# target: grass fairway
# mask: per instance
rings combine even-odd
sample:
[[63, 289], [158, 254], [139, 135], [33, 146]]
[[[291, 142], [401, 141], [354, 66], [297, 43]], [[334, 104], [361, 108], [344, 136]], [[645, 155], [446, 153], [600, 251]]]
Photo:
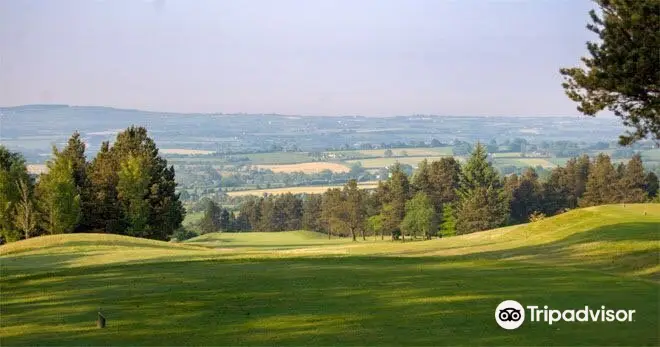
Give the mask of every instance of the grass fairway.
[[[306, 232], [225, 234], [209, 234], [181, 245], [113, 235], [81, 234], [42, 237], [0, 246], [1, 345], [446, 345], [658, 345], [660, 278], [660, 204], [604, 206], [577, 210], [538, 222], [446, 239], [401, 243], [385, 241], [349, 241]], [[494, 322], [494, 308], [505, 299], [517, 300], [524, 305], [547, 305], [556, 309], [600, 307], [637, 310], [634, 322], [533, 323], [527, 320], [518, 330], [506, 331]], [[109, 323], [106, 329], [95, 328], [97, 307], [102, 307]]]

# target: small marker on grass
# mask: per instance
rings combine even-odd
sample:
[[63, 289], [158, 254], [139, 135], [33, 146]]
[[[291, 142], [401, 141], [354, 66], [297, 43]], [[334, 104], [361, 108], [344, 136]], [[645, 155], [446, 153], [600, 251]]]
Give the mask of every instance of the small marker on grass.
[[97, 327], [100, 328], [105, 328], [106, 323], [106, 319], [102, 313], [101, 312], [101, 308], [99, 308], [98, 313]]

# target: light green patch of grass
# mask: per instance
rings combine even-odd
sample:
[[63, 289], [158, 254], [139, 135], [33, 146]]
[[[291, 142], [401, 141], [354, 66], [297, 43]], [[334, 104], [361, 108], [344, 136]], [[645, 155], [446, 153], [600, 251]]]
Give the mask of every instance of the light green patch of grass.
[[[430, 345], [658, 345], [659, 296], [660, 205], [638, 204], [603, 206], [577, 210], [533, 223], [437, 240], [410, 242], [327, 240], [325, 235], [299, 231], [275, 233], [207, 234], [181, 245], [105, 234], [76, 234], [42, 237], [0, 246], [0, 309], [2, 313], [0, 336], [3, 345]], [[526, 304], [562, 309], [604, 306], [637, 310], [634, 323], [526, 323], [514, 332], [502, 329], [494, 322], [494, 307], [507, 298]], [[96, 312], [100, 306], [108, 320], [106, 329], [95, 328]]]

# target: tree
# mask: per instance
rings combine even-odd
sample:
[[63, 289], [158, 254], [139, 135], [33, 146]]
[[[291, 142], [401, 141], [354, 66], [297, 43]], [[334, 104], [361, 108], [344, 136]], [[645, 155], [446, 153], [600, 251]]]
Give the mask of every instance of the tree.
[[345, 223], [350, 232], [353, 241], [356, 241], [356, 231], [362, 232], [361, 233], [363, 240], [365, 239], [364, 233], [366, 212], [365, 211], [365, 205], [362, 192], [358, 188], [356, 179], [352, 179], [344, 186], [345, 206], [346, 212], [344, 216], [346, 218]]
[[600, 111], [607, 108], [623, 120], [624, 125], [634, 127], [634, 131], [620, 136], [620, 144], [627, 145], [651, 135], [656, 141], [660, 139], [660, 63], [660, 1], [620, 0], [594, 0], [600, 8], [601, 16], [593, 10], [590, 11], [591, 23], [586, 26], [588, 30], [598, 35], [598, 42], [587, 42], [587, 48], [591, 56], [582, 58], [585, 67], [562, 68], [560, 72], [564, 77], [563, 87], [568, 97], [579, 104], [578, 111], [593, 117]]
[[646, 178], [641, 157], [639, 154], [633, 156], [631, 160], [624, 166], [624, 170], [616, 184], [619, 191], [618, 201], [625, 203], [639, 203], [646, 202], [649, 196], [646, 190]]
[[[389, 196], [386, 197], [386, 201], [389, 205], [390, 208], [384, 216], [384, 225], [391, 234], [394, 240], [400, 232], [400, 225], [405, 215], [405, 202], [410, 198], [410, 184], [408, 180], [408, 176], [403, 172], [399, 163], [397, 161], [392, 168], [391, 176], [387, 183], [388, 187]], [[401, 235], [405, 242], [405, 236]]]
[[74, 183], [80, 195], [81, 201], [81, 219], [76, 231], [87, 231], [93, 228], [91, 217], [93, 213], [92, 211], [98, 207], [92, 199], [92, 194], [90, 184], [88, 177], [88, 169], [89, 165], [86, 160], [85, 153], [86, 146], [81, 137], [79, 132], [75, 131], [69, 139], [66, 146], [59, 152], [60, 156], [69, 158], [72, 164]]
[[16, 207], [16, 211], [15, 224], [18, 229], [23, 231], [26, 240], [33, 234], [37, 227], [37, 213], [33, 199], [33, 188], [30, 180], [23, 178], [18, 182], [20, 195], [20, 199]]
[[442, 205], [446, 203], [452, 203], [457, 201], [458, 199], [457, 191], [460, 183], [461, 167], [458, 161], [452, 157], [446, 157], [431, 163], [429, 177], [431, 188], [427, 194], [431, 200], [438, 214], [442, 212]]
[[595, 159], [591, 167], [588, 178], [584, 195], [579, 201], [579, 205], [582, 207], [613, 203], [617, 202], [618, 194], [616, 188], [617, 178], [617, 174], [608, 156], [604, 154], [599, 154]]
[[438, 225], [435, 211], [428, 196], [423, 192], [418, 192], [413, 198], [406, 202], [405, 207], [406, 213], [401, 225], [402, 230], [416, 237], [418, 233], [423, 235], [426, 240], [436, 233]]
[[440, 232], [443, 238], [444, 237], [452, 236], [456, 235], [456, 219], [454, 211], [453, 204], [449, 203], [443, 204], [442, 222], [440, 228]]
[[145, 128], [132, 126], [119, 133], [114, 144], [109, 150], [110, 159], [118, 169], [119, 164], [131, 156], [142, 157], [149, 169], [148, 174], [149, 179], [148, 188], [149, 192], [147, 198], [149, 215], [147, 223], [150, 227], [143, 237], [162, 240], [167, 240], [180, 225], [185, 215], [185, 211], [176, 192], [175, 173], [173, 166], [167, 167], [167, 161], [158, 155], [158, 149], [154, 141], [148, 136]]
[[412, 181], [412, 190], [415, 192], [424, 192], [428, 195], [433, 189], [430, 180], [430, 168], [427, 159], [423, 159], [418, 165], [418, 168], [414, 173]]
[[219, 230], [224, 231], [228, 231], [231, 229], [232, 225], [231, 216], [229, 212], [225, 207], [221, 211], [219, 219], [218, 226]]
[[385, 238], [383, 236], [383, 218], [381, 214], [377, 214], [372, 216], [367, 219], [367, 225], [366, 227], [372, 232], [374, 236], [374, 240], [375, 240], [378, 233], [380, 232], [381, 238], [381, 239]]
[[507, 220], [508, 214], [508, 206], [501, 190], [491, 186], [489, 187], [479, 187], [474, 189], [470, 194], [466, 195], [461, 200], [459, 209], [457, 213], [457, 222], [456, 226], [457, 234], [465, 234], [477, 231], [486, 230], [503, 226]]
[[659, 186], [660, 185], [658, 179], [657, 175], [653, 172], [651, 170], [646, 176], [645, 189], [650, 199], [651, 199], [655, 198], [658, 194]]
[[37, 188], [38, 194], [38, 198], [41, 203], [45, 221], [44, 229], [51, 234], [59, 234], [72, 232], [80, 220], [81, 216], [80, 195], [75, 184], [73, 173], [73, 165], [70, 158], [65, 156], [60, 156], [56, 148], [53, 148], [53, 159], [49, 160], [47, 164], [49, 171], [41, 176]]
[[386, 149], [384, 152], [384, 157], [388, 158], [393, 156], [393, 153], [391, 149]]
[[320, 232], [323, 230], [321, 218], [322, 206], [323, 197], [318, 194], [311, 194], [306, 196], [303, 202], [303, 212], [302, 225], [305, 230]]
[[510, 214], [513, 221], [521, 223], [529, 221], [529, 217], [533, 212], [542, 210], [542, 187], [538, 180], [538, 176], [532, 167], [526, 170], [513, 190], [510, 202]]
[[339, 234], [345, 226], [343, 216], [346, 211], [345, 206], [343, 202], [341, 189], [337, 188], [333, 188], [328, 190], [323, 194], [322, 207], [322, 220], [328, 234], [328, 239], [330, 239], [332, 233]]
[[148, 236], [150, 227], [149, 222], [149, 202], [147, 199], [149, 192], [149, 171], [150, 169], [148, 160], [144, 157], [130, 155], [120, 163], [120, 169], [118, 173], [119, 178], [117, 186], [118, 198], [123, 203], [126, 229], [126, 234], [133, 236], [142, 237]]
[[201, 234], [217, 232], [220, 228], [221, 209], [215, 202], [209, 199], [205, 208], [203, 216], [199, 223], [200, 230]]
[[123, 213], [123, 208], [118, 197], [117, 191], [119, 163], [110, 151], [109, 142], [103, 142], [99, 151], [89, 166], [88, 175], [90, 186], [90, 208], [84, 210], [89, 214], [85, 218], [91, 230], [96, 230], [111, 233], [123, 233], [124, 227], [123, 222], [124, 218]]
[[462, 234], [499, 227], [505, 223], [509, 213], [508, 202], [497, 173], [488, 161], [485, 146], [477, 142], [475, 149], [465, 164], [461, 173], [460, 186], [458, 192], [460, 199], [457, 212], [457, 233]]
[[18, 182], [28, 179], [27, 169], [24, 158], [19, 153], [11, 152], [0, 144], [0, 237], [6, 241], [15, 241], [21, 238], [21, 234], [14, 224], [15, 220], [16, 208], [20, 200], [20, 190]]
[[569, 203], [568, 198], [572, 193], [572, 187], [569, 181], [566, 169], [562, 167], [557, 167], [552, 170], [548, 179], [542, 184], [543, 188], [543, 199], [542, 208], [545, 214], [549, 215], [553, 215], [565, 209], [569, 208]]

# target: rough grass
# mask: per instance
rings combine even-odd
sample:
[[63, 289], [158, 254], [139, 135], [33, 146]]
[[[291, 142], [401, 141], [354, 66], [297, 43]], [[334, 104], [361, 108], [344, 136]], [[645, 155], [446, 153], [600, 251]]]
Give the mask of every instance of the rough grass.
[[[340, 239], [327, 241], [324, 235], [306, 232], [223, 234], [205, 235], [182, 245], [113, 235], [83, 234], [41, 237], [0, 247], [1, 326], [0, 339], [3, 345], [480, 345], [658, 345], [659, 287], [660, 205], [609, 205], [579, 210], [533, 223], [445, 239], [402, 243], [382, 241], [352, 242]], [[516, 331], [506, 331], [494, 324], [494, 308], [506, 298], [560, 309], [603, 306], [638, 310], [633, 323], [525, 324]], [[102, 307], [109, 324], [105, 330], [95, 328], [97, 307]]]

